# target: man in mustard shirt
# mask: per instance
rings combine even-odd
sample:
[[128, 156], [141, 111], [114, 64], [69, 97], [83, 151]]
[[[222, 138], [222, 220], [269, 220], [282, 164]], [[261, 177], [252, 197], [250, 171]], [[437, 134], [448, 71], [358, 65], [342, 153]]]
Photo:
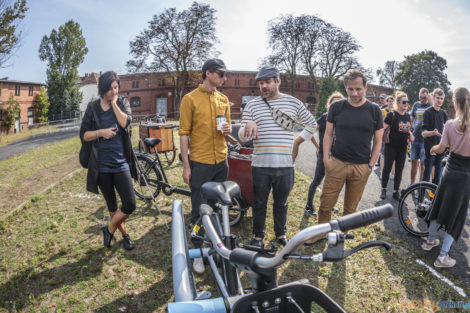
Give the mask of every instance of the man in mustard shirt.
[[[214, 181], [221, 182], [226, 180], [228, 172], [227, 156], [228, 150], [224, 136], [231, 133], [230, 116], [230, 107], [228, 98], [216, 89], [226, 81], [226, 68], [224, 62], [219, 59], [209, 59], [204, 64], [202, 68], [203, 83], [194, 90], [184, 96], [181, 102], [180, 111], [180, 144], [183, 166], [183, 181], [190, 186], [192, 207], [190, 223], [195, 224], [199, 218], [199, 206], [206, 201], [201, 197], [201, 187], [205, 182]], [[205, 271], [202, 258], [195, 258], [193, 265], [194, 272], [201, 274]], [[216, 117], [225, 116], [226, 122], [222, 123], [222, 129], [218, 131]], [[203, 245], [201, 240], [191, 239], [196, 249]]]

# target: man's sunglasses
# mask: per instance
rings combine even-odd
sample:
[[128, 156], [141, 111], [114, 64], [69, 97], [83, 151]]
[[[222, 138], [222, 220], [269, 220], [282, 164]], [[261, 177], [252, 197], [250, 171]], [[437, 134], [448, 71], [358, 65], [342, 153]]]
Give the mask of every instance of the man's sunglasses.
[[409, 104], [409, 101], [408, 100], [404, 100], [400, 102], [403, 104]]
[[226, 72], [217, 70], [213, 71], [216, 73], [217, 73], [220, 78], [224, 78], [222, 77], [226, 76]]

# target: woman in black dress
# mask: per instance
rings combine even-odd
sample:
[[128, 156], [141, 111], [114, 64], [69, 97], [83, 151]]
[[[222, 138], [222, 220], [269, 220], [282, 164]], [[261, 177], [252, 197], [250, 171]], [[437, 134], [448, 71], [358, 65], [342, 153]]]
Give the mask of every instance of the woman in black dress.
[[465, 88], [457, 88], [453, 95], [453, 101], [456, 114], [456, 118], [452, 120], [448, 120], [445, 124], [440, 143], [432, 147], [430, 151], [431, 155], [442, 154], [447, 146], [451, 152], [449, 157], [434, 199], [433, 205], [426, 218], [429, 223], [429, 236], [426, 242], [422, 244], [423, 250], [428, 251], [440, 244], [439, 240], [436, 236], [439, 226], [443, 226], [445, 230], [444, 240], [441, 249], [440, 254], [433, 264], [437, 267], [453, 267], [456, 261], [448, 255], [450, 249], [454, 241], [457, 241], [461, 234], [465, 223], [470, 195], [470, 92]]
[[[135, 163], [128, 130], [131, 119], [131, 110], [127, 98], [118, 95], [120, 82], [118, 75], [114, 72], [110, 71], [100, 75], [98, 86], [100, 98], [88, 104], [80, 130], [81, 144], [92, 143], [92, 149], [88, 163], [87, 184], [87, 190], [98, 194], [98, 186], [106, 201], [111, 218], [110, 225], [102, 227], [104, 246], [109, 248], [116, 229], [119, 229], [123, 236], [123, 247], [130, 251], [134, 246], [124, 226], [124, 221], [136, 209], [136, 202], [133, 188], [132, 177], [136, 177]], [[117, 204], [115, 188], [119, 194], [122, 204], [119, 210]]]

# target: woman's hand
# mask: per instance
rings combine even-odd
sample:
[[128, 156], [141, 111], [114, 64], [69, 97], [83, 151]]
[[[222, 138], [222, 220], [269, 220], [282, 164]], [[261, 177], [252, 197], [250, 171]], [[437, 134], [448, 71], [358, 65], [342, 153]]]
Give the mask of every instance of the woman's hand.
[[107, 140], [113, 138], [117, 133], [117, 129], [115, 128], [103, 128], [105, 129], [100, 129], [96, 132], [98, 132], [98, 137], [102, 137]]

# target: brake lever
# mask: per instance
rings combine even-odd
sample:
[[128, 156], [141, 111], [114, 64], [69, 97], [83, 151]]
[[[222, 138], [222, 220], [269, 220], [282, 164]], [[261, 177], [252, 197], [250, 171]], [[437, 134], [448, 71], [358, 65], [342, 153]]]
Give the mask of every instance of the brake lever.
[[269, 249], [267, 249], [252, 245], [244, 244], [237, 240], [237, 244], [236, 245], [237, 247], [252, 251], [259, 252], [265, 254], [275, 254], [276, 250], [277, 252], [277, 247], [272, 244], [274, 243], [269, 243], [271, 244], [271, 248]]
[[344, 242], [339, 242], [337, 245], [328, 247], [328, 248], [322, 255], [322, 261], [339, 261], [347, 257], [352, 254], [357, 252], [363, 249], [372, 247], [377, 246], [383, 246], [387, 250], [391, 250], [391, 245], [384, 241], [377, 240], [375, 241], [369, 241], [361, 244], [349, 250], [344, 250]]

